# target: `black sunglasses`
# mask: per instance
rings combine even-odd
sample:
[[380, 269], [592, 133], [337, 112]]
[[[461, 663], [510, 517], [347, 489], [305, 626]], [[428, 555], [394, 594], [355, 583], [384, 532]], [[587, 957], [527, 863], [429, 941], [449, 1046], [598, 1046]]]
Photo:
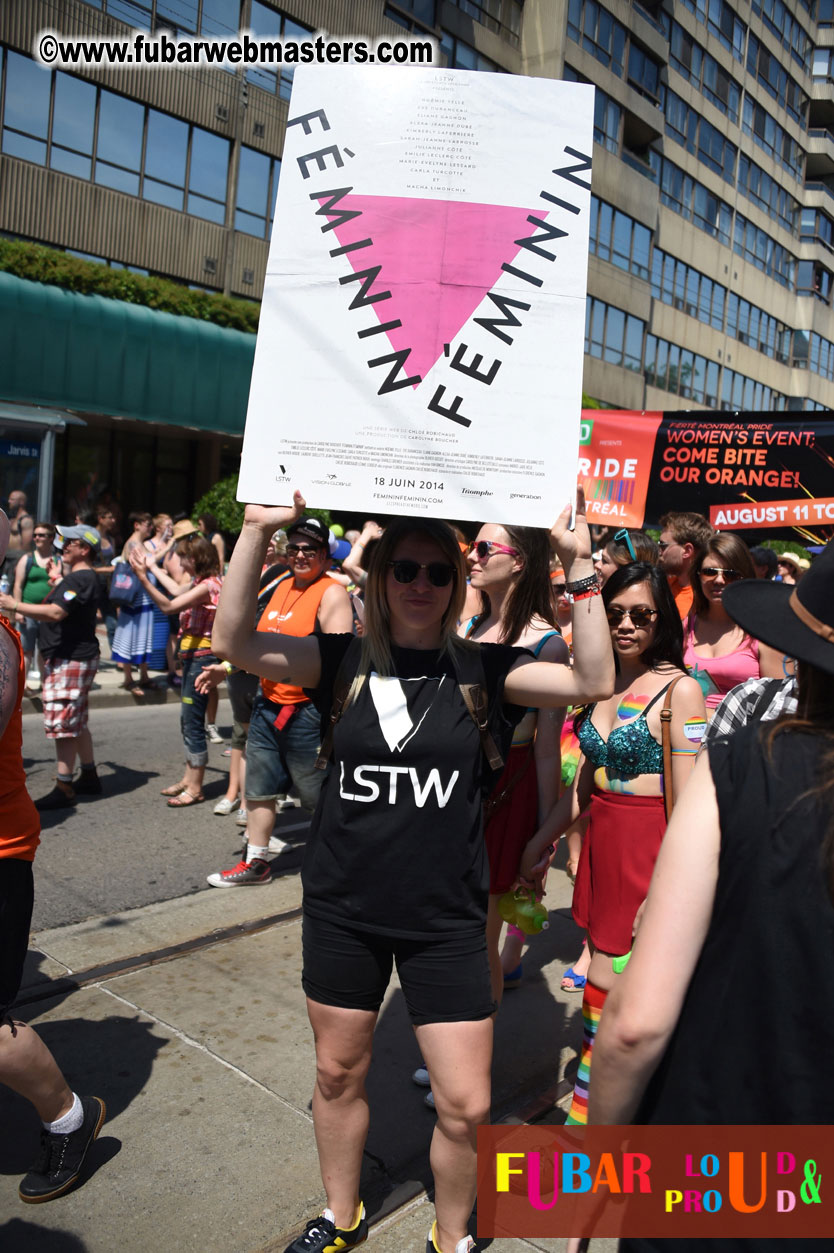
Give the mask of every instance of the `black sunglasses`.
[[288, 556], [294, 556], [301, 555], [308, 556], [316, 554], [323, 551], [322, 546], [316, 545], [307, 545], [287, 544], [285, 551]]
[[439, 562], [422, 564], [410, 559], [391, 560], [387, 563], [392, 569], [395, 580], [402, 584], [409, 584], [415, 581], [420, 570], [425, 570], [429, 581], [432, 586], [440, 588], [448, 586], [455, 574], [455, 568], [450, 564]]

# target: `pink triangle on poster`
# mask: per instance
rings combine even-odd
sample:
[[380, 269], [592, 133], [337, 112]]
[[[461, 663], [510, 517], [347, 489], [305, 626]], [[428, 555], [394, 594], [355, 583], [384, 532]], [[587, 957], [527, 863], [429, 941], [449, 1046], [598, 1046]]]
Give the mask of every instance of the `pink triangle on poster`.
[[[502, 263], [512, 263], [519, 250], [513, 241], [533, 234], [535, 229], [527, 220], [529, 214], [543, 217], [544, 211], [510, 206], [379, 196], [346, 195], [340, 198], [329, 217], [348, 210], [362, 214], [332, 229], [341, 247], [369, 237], [373, 244], [345, 254], [355, 273], [379, 265], [381, 270], [368, 294], [390, 290], [391, 297], [367, 306], [381, 323], [399, 320], [402, 325], [385, 333], [394, 350], [412, 349], [403, 372], [424, 378], [500, 276]], [[359, 289], [358, 283], [347, 288], [352, 293]]]

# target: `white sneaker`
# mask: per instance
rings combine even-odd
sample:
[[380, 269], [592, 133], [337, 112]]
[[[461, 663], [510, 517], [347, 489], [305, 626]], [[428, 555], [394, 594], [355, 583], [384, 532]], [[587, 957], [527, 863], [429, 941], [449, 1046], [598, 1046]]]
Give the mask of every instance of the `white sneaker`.
[[[466, 1236], [462, 1240], [458, 1241], [455, 1247], [455, 1253], [473, 1253], [476, 1249], [476, 1245], [474, 1239], [470, 1236]], [[438, 1247], [435, 1241], [436, 1226], [436, 1222], [432, 1224], [428, 1234], [426, 1244], [426, 1253], [437, 1253]]]
[[238, 798], [232, 800], [224, 796], [214, 805], [213, 814], [220, 816], [226, 816], [230, 814], [235, 810], [239, 808], [240, 802]]
[[248, 820], [248, 815], [245, 807], [241, 805], [234, 820], [237, 826], [246, 827]]
[[278, 836], [272, 835], [269, 840], [268, 847], [270, 854], [280, 854], [291, 846], [288, 843], [280, 839]]
[[206, 724], [206, 733], [212, 744], [221, 744], [225, 742], [217, 727], [216, 724]]

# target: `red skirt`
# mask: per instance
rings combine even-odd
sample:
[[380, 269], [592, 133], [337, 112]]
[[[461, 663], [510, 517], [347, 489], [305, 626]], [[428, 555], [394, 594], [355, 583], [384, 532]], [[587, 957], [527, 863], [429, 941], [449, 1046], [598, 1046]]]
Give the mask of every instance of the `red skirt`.
[[527, 762], [526, 767], [507, 798], [499, 806], [486, 826], [484, 835], [488, 855], [490, 875], [490, 894], [502, 894], [510, 889], [517, 876], [522, 854], [526, 845], [538, 827], [538, 795], [535, 763], [529, 745], [519, 745], [510, 749], [503, 772], [491, 795], [496, 798]]
[[625, 795], [595, 790], [592, 797], [588, 830], [583, 843], [574, 890], [572, 911], [575, 922], [587, 931], [594, 946], [605, 952], [620, 956], [632, 948], [632, 927], [636, 913], [647, 893], [654, 866], [666, 827], [664, 798]]

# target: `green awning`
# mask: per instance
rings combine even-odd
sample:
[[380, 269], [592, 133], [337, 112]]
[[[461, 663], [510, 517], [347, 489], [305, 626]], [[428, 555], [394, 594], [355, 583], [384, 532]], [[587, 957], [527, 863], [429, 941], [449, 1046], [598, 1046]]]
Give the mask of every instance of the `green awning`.
[[243, 433], [255, 344], [255, 335], [95, 295], [86, 295], [0, 273], [0, 399], [32, 405], [45, 405], [237, 435]]

